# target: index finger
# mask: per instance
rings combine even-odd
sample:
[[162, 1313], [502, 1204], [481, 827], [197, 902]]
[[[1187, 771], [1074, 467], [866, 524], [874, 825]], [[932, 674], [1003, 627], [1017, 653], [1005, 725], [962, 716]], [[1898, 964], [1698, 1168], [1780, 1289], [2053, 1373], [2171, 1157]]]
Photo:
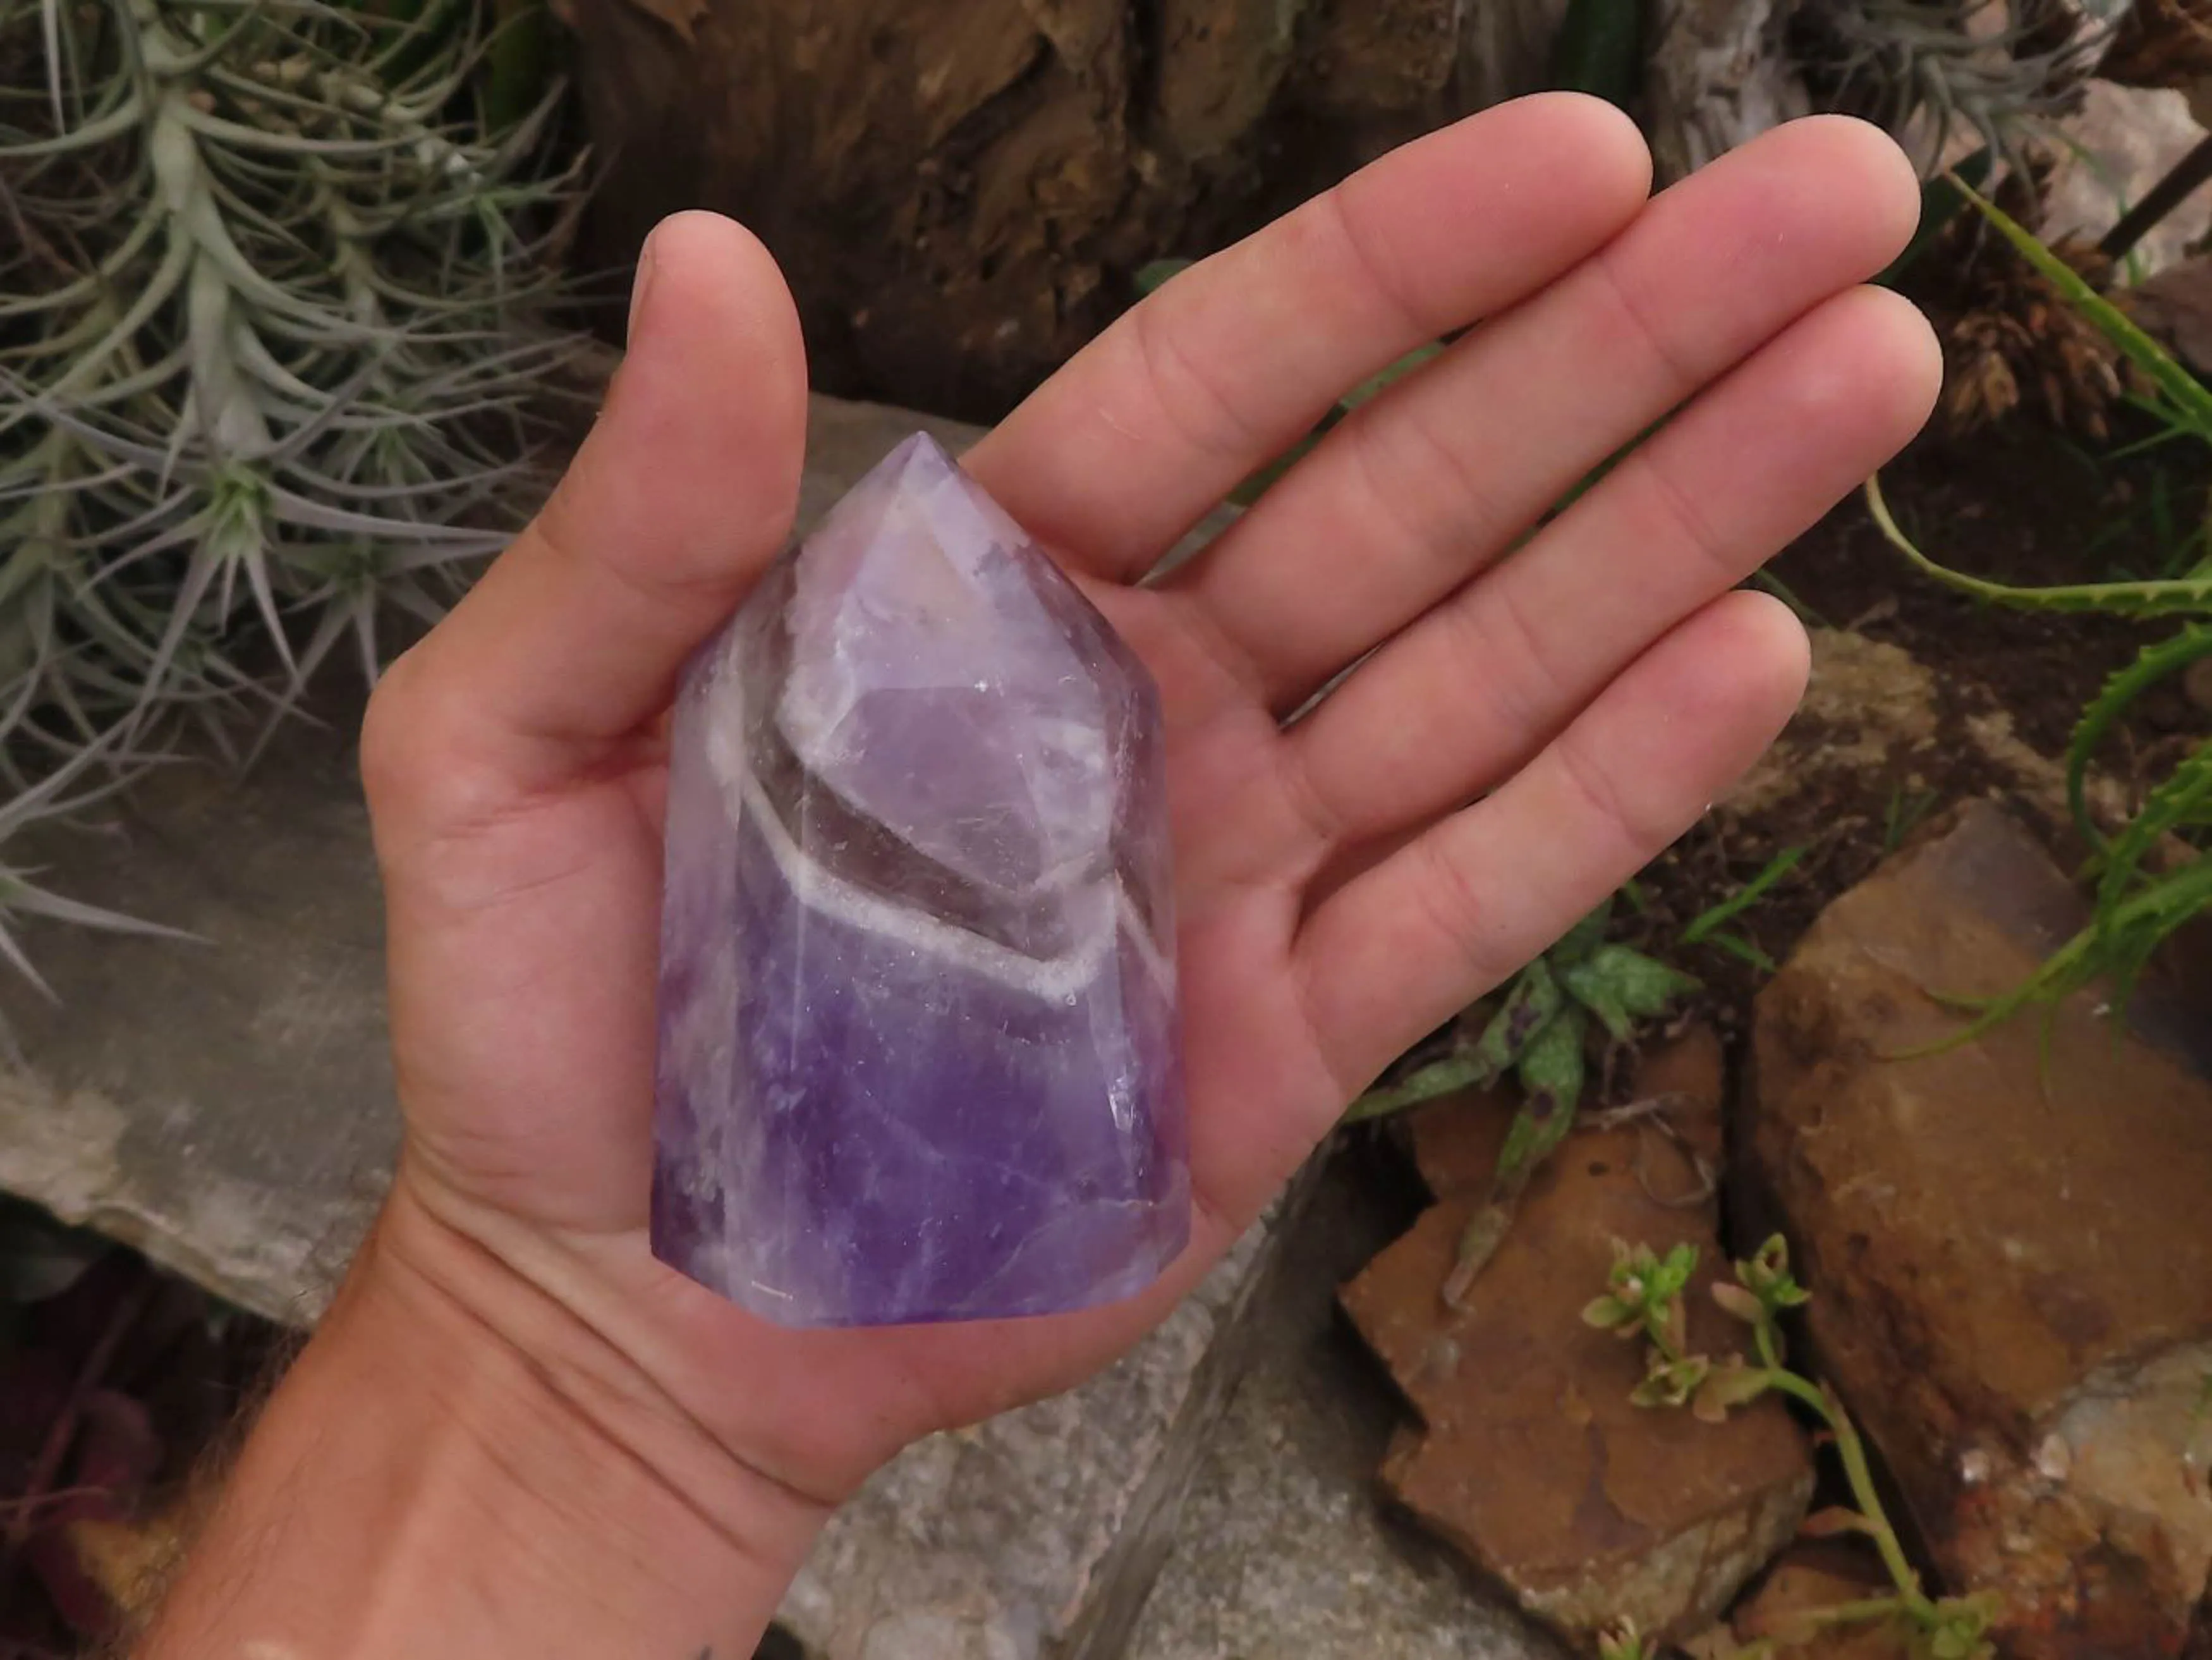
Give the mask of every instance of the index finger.
[[1133, 581], [1247, 477], [1297, 442], [1346, 391], [1421, 345], [1510, 306], [1594, 252], [1633, 218], [1650, 192], [1650, 158], [1627, 117], [1596, 99], [1558, 93], [1499, 106], [1405, 145], [1223, 253], [1183, 273], [1115, 322], [963, 457], [963, 464], [1024, 526], [1094, 575]]

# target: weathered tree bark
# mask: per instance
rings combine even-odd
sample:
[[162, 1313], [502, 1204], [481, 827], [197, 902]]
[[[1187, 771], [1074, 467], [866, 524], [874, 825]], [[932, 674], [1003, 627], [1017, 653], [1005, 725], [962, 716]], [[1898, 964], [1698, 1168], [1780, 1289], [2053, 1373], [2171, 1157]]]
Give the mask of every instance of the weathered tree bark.
[[1540, 80], [1569, 0], [1495, 0], [1486, 4], [1476, 2], [1463, 5], [1456, 75], [1460, 101], [1468, 110], [1486, 107], [1523, 93]]
[[1812, 100], [1783, 52], [1783, 29], [1801, 0], [1655, 0], [1655, 46], [1646, 88], [1655, 161], [1662, 181], [1676, 179], [1778, 123], [1809, 112]]
[[595, 263], [620, 265], [659, 216], [686, 205], [705, 205], [739, 216], [775, 250], [798, 293], [820, 385], [981, 418], [999, 413], [1127, 301], [1129, 274], [1151, 258], [1205, 252], [1395, 142], [1466, 109], [1540, 85], [1545, 52], [1564, 0], [565, 0], [592, 137], [607, 168], [586, 251]]

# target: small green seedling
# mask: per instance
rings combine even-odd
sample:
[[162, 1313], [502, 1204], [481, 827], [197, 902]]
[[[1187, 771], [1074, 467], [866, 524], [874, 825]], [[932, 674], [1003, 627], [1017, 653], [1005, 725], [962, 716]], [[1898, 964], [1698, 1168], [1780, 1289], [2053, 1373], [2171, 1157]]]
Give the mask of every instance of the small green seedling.
[[1794, 1615], [1786, 1627], [1737, 1652], [1735, 1660], [1765, 1660], [1838, 1626], [1890, 1623], [1903, 1633], [1915, 1660], [1996, 1660], [1990, 1633], [2000, 1605], [1988, 1594], [1936, 1598], [1928, 1595], [1882, 1505], [1865, 1442], [1833, 1389], [1789, 1369], [1781, 1321], [1811, 1298], [1792, 1274], [1786, 1241], [1778, 1234], [1734, 1268], [1734, 1280], [1714, 1284], [1711, 1295], [1721, 1310], [1749, 1328], [1753, 1353], [1712, 1357], [1690, 1348], [1686, 1300], [1699, 1261], [1696, 1247], [1680, 1243], [1662, 1257], [1648, 1245], [1617, 1243], [1606, 1291], [1583, 1310], [1585, 1323], [1645, 1345], [1645, 1374], [1632, 1396], [1638, 1405], [1656, 1409], [1689, 1408], [1698, 1420], [1715, 1424], [1771, 1393], [1786, 1397], [1819, 1420], [1844, 1469], [1851, 1505], [1817, 1513], [1805, 1528], [1813, 1535], [1860, 1535], [1871, 1541], [1893, 1584], [1893, 1592]]
[[1684, 946], [1709, 945], [1741, 958], [1764, 972], [1772, 973], [1777, 966], [1772, 958], [1742, 935], [1726, 926], [1753, 907], [1802, 861], [1808, 849], [1795, 845], [1780, 852], [1743, 886], [1702, 912], [1685, 927], [1681, 938]]

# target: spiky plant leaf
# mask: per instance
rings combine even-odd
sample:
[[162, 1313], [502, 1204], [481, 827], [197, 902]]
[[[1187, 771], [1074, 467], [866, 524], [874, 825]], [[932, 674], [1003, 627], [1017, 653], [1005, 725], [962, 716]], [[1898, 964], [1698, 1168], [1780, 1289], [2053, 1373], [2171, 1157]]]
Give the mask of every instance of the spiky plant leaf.
[[1563, 989], [1599, 1019], [1614, 1042], [1626, 1042], [1632, 1036], [1637, 1021], [1664, 1014], [1677, 1000], [1698, 990], [1700, 984], [1694, 977], [1623, 945], [1610, 944], [1599, 946], [1584, 960], [1563, 968], [1559, 976]]
[[2101, 868], [2096, 897], [2100, 911], [2111, 911], [2144, 879], [2146, 862], [2165, 837], [2203, 823], [2212, 806], [2212, 739], [2202, 742], [2147, 794], [2138, 811], [2104, 848], [2100, 861]]
[[[558, 442], [549, 392], [583, 348], [545, 319], [562, 288], [551, 260], [576, 201], [574, 166], [551, 163], [546, 139], [559, 88], [544, 87], [523, 109], [510, 72], [499, 94], [520, 119], [483, 119], [480, 65], [501, 47], [473, 0], [357, 9], [296, 0], [0, 0], [0, 770], [29, 817], [47, 816], [45, 779], [80, 763], [111, 773], [156, 719], [189, 722], [228, 754], [237, 714], [265, 723], [291, 706], [342, 640], [374, 674], [381, 617], [433, 620], [525, 515], [543, 486], [538, 456]], [[0, 915], [38, 913], [108, 927], [125, 921], [38, 889], [0, 859]]]
[[2185, 431], [2200, 439], [2212, 443], [2212, 392], [2118, 307], [2099, 293], [2074, 267], [1986, 197], [1954, 173], [1950, 181], [2017, 252], [2074, 307], [2098, 328], [2157, 388]]
[[1900, 528], [1890, 509], [1878, 477], [1869, 480], [1864, 491], [1871, 517], [1885, 539], [1927, 575], [1946, 586], [1989, 601], [2025, 610], [2147, 617], [2212, 613], [2212, 573], [2154, 580], [2106, 582], [2025, 588], [1978, 578], [1944, 567], [1927, 556]]
[[2072, 734], [2065, 760], [2069, 804], [2075, 823], [2092, 847], [2101, 848], [2106, 839], [2087, 809], [2087, 770], [2101, 743], [2129, 707], [2153, 686], [2212, 654], [2212, 626], [2191, 626], [2169, 639], [2145, 647], [2136, 660], [2114, 673], [2083, 711]]

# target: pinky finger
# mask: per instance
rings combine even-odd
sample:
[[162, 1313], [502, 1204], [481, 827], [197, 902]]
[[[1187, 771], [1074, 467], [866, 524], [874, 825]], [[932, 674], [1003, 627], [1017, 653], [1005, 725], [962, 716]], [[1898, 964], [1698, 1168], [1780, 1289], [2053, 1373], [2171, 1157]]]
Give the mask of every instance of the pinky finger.
[[1294, 951], [1316, 1040], [1334, 1077], [1348, 1093], [1361, 1088], [1406, 1048], [1533, 958], [1690, 827], [1773, 741], [1802, 695], [1808, 666], [1805, 634], [1786, 608], [1761, 594], [1736, 591], [1694, 614], [1640, 657], [1529, 764], [1486, 799], [1445, 818], [1329, 896], [1304, 921]]

